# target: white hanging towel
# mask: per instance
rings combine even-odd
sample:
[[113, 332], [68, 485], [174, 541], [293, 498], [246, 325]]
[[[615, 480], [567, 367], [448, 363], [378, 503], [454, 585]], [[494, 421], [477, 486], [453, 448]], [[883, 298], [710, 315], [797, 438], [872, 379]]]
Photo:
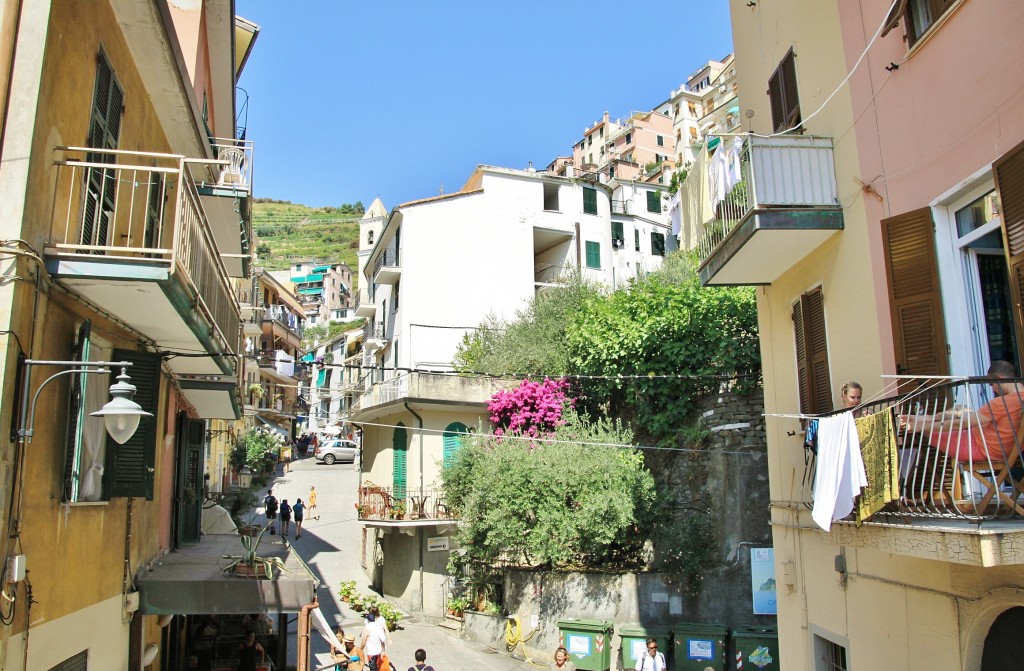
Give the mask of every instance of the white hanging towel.
[[845, 517], [852, 512], [855, 498], [868, 483], [860, 449], [859, 438], [852, 411], [819, 419], [817, 464], [814, 488], [814, 503], [811, 517], [817, 525], [826, 531], [830, 530], [831, 522]]

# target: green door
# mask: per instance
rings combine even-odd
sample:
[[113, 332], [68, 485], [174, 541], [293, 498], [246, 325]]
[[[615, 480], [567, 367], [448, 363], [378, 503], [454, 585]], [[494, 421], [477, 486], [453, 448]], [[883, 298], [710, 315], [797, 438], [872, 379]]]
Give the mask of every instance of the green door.
[[407, 484], [407, 458], [408, 452], [407, 433], [403, 423], [399, 422], [394, 430], [393, 437], [393, 495], [395, 499], [404, 499], [406, 496]]
[[443, 465], [447, 468], [452, 462], [456, 453], [462, 444], [463, 434], [469, 433], [468, 427], [460, 422], [454, 422], [447, 426], [443, 435]]

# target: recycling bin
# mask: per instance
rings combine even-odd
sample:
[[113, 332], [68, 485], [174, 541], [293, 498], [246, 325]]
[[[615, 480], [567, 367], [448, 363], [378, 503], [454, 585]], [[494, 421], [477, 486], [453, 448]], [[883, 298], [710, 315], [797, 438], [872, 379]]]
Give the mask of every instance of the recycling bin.
[[611, 635], [613, 628], [612, 622], [597, 620], [566, 619], [558, 621], [560, 645], [566, 648], [570, 659], [576, 666], [579, 671], [609, 671], [611, 663]]
[[674, 667], [675, 671], [705, 671], [710, 668], [714, 671], [726, 671], [726, 645], [728, 638], [728, 629], [725, 625], [702, 623], [679, 622], [672, 625]]
[[621, 638], [621, 653], [623, 669], [634, 669], [637, 661], [646, 651], [646, 639], [652, 637], [656, 639], [658, 645], [658, 649], [667, 659], [669, 655], [669, 643], [671, 639], [669, 627], [646, 627], [636, 624], [620, 625], [617, 630]]
[[734, 628], [732, 632], [732, 642], [734, 657], [736, 661], [735, 668], [741, 668], [745, 671], [751, 671], [755, 668], [759, 671], [779, 671], [780, 667], [777, 628], [773, 626], [746, 626]]

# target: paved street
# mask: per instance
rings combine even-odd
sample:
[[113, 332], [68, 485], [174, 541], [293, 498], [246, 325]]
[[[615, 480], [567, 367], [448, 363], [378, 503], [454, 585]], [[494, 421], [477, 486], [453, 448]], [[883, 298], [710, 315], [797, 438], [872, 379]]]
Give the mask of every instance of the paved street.
[[[318, 594], [321, 609], [329, 623], [358, 635], [363, 625], [363, 618], [340, 600], [337, 591], [342, 580], [355, 579], [360, 592], [370, 593], [366, 576], [358, 562], [361, 528], [356, 518], [355, 504], [357, 497], [358, 473], [351, 464], [323, 465], [311, 457], [293, 462], [290, 473], [283, 474], [280, 467], [271, 485], [278, 500], [287, 499], [292, 504], [297, 497], [307, 501], [310, 484], [317, 488], [320, 521], [306, 519], [301, 539], [290, 538], [293, 547], [322, 582]], [[502, 645], [500, 652], [458, 638], [457, 632], [414, 618], [401, 620], [388, 651], [398, 671], [404, 671], [414, 663], [414, 651], [422, 646], [427, 652], [427, 661], [438, 670], [486, 669], [497, 671], [520, 671], [537, 668], [508, 655]], [[315, 632], [313, 638], [314, 669], [330, 663], [329, 648]], [[294, 644], [290, 650], [289, 663], [295, 664]], [[297, 625], [293, 621], [289, 628], [293, 636]], [[267, 492], [263, 490], [257, 493], [260, 501]]]

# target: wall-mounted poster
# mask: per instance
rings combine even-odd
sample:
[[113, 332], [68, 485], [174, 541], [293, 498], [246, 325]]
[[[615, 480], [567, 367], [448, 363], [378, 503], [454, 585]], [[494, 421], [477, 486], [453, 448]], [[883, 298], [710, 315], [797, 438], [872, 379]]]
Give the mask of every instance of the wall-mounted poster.
[[751, 568], [753, 615], [777, 615], [776, 585], [774, 563], [774, 554], [772, 548], [751, 548]]

